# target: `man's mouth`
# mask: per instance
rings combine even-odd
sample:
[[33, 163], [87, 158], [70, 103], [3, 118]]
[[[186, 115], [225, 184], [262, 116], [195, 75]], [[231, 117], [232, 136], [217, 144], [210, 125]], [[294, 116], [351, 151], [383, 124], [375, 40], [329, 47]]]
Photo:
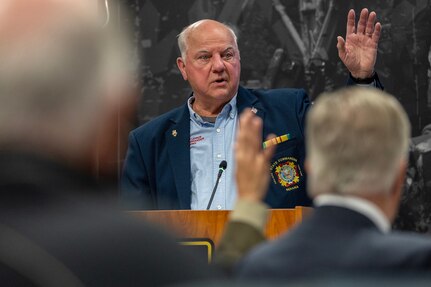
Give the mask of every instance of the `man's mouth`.
[[218, 79], [213, 82], [219, 83], [222, 83], [226, 81], [225, 79]]

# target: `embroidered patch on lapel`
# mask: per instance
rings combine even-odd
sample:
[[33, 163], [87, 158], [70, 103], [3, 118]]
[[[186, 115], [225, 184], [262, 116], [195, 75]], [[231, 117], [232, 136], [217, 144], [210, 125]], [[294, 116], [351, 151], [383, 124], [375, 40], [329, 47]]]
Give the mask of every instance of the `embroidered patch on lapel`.
[[302, 172], [300, 166], [299, 166], [296, 158], [292, 157], [284, 157], [275, 161], [271, 166], [271, 175], [273, 180], [275, 184], [279, 184], [283, 187], [288, 191], [299, 188], [298, 184], [302, 179]]

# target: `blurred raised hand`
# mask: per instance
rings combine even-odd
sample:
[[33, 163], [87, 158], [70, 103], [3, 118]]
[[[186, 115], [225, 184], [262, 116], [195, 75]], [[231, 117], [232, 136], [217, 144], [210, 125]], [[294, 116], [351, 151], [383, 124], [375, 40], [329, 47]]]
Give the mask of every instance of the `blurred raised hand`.
[[[262, 147], [262, 120], [249, 109], [247, 109], [241, 114], [239, 122], [240, 123], [235, 146], [236, 168], [236, 177], [238, 193], [239, 198], [251, 201], [261, 201], [266, 194], [270, 178], [270, 161], [275, 149], [275, 145], [264, 149]], [[269, 135], [268, 139], [274, 137]]]

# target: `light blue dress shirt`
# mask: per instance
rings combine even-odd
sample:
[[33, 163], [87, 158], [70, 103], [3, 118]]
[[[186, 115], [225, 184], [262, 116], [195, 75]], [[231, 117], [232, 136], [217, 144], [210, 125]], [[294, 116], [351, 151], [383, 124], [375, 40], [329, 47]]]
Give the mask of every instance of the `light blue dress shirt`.
[[227, 160], [227, 167], [222, 175], [210, 209], [215, 210], [232, 209], [236, 200], [236, 185], [234, 177], [235, 166], [234, 157], [234, 144], [236, 136], [237, 121], [236, 94], [231, 101], [223, 107], [222, 111], [217, 117], [215, 123], [210, 123], [193, 111], [192, 106], [193, 97], [189, 98], [188, 102], [188, 106], [190, 113], [190, 150], [191, 172], [191, 210], [201, 210], [206, 209], [216, 182], [220, 161]]

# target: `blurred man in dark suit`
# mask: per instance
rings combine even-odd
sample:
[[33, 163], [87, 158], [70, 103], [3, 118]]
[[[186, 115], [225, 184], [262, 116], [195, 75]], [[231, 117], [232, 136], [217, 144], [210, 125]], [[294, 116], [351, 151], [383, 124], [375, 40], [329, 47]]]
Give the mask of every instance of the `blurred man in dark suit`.
[[[239, 265], [238, 274], [242, 279], [294, 279], [339, 274], [400, 272], [429, 270], [431, 266], [431, 238], [411, 234], [390, 232], [391, 224], [397, 212], [406, 171], [410, 128], [406, 114], [394, 97], [374, 89], [351, 88], [321, 96], [310, 111], [306, 126], [308, 155], [306, 163], [309, 177], [309, 193], [316, 207], [311, 216], [291, 231], [277, 240], [263, 244], [253, 250]], [[237, 164], [241, 167], [237, 171], [238, 187], [245, 193], [249, 193], [248, 199], [255, 202], [262, 198], [269, 178], [254, 171], [268, 167], [268, 151], [262, 150], [259, 140], [254, 140], [259, 134], [263, 123], [249, 111], [240, 118], [241, 125], [237, 145]], [[239, 234], [231, 236], [231, 240], [241, 238]]]
[[111, 27], [102, 28], [103, 20], [99, 18], [94, 1], [68, 0], [2, 0], [0, 4], [0, 232], [0, 275], [3, 286], [157, 286], [206, 278], [212, 274], [206, 267], [180, 250], [176, 243], [156, 228], [125, 217], [99, 198], [99, 190], [92, 176], [96, 170], [104, 174], [111, 173], [119, 142], [117, 127], [129, 114], [134, 103], [131, 84], [133, 70], [125, 56], [128, 52], [126, 39]]

